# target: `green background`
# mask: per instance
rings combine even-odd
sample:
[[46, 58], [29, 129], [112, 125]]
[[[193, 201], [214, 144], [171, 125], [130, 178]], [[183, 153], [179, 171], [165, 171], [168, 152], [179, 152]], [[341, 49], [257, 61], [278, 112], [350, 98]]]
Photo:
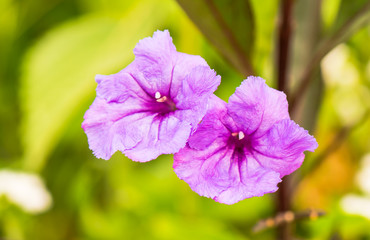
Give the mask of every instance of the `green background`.
[[[253, 234], [251, 229], [258, 221], [275, 215], [275, 194], [244, 200], [229, 207], [193, 193], [186, 183], [178, 179], [172, 169], [172, 155], [166, 155], [147, 163], [136, 163], [117, 153], [108, 161], [95, 158], [89, 149], [86, 136], [81, 127], [84, 114], [95, 97], [95, 74], [113, 74], [126, 66], [134, 59], [133, 48], [140, 39], [151, 36], [155, 30], [169, 29], [178, 51], [202, 56], [222, 78], [222, 82], [215, 94], [226, 100], [247, 75], [233, 59], [235, 54], [211, 26], [206, 32], [199, 21], [207, 18], [207, 11], [201, 6], [192, 6], [196, 17], [191, 20], [177, 2], [172, 0], [110, 0], [0, 0], [0, 168], [39, 174], [53, 197], [53, 206], [41, 214], [28, 214], [4, 196], [0, 196], [0, 239], [20, 240], [25, 239], [218, 239], [275, 239], [276, 229], [272, 228]], [[348, 37], [321, 61], [320, 70], [312, 85], [304, 107], [294, 118], [316, 137], [320, 147], [312, 154], [306, 154], [306, 159], [300, 171], [304, 176], [296, 180], [297, 189], [293, 197], [294, 212], [313, 208], [325, 211], [326, 215], [316, 220], [304, 220], [293, 223], [294, 236], [299, 239], [370, 239], [370, 219], [346, 213], [341, 207], [341, 198], [350, 192], [368, 198], [354, 181], [362, 157], [370, 150], [370, 119], [366, 115], [370, 107], [370, 28], [368, 24], [350, 33]], [[315, 47], [342, 26], [366, 1], [323, 0], [320, 13], [310, 8], [314, 1], [295, 1], [292, 51], [289, 78], [293, 79], [289, 88], [294, 89], [297, 77], [307, 65]], [[264, 78], [270, 86], [276, 87], [276, 45], [279, 4], [273, 0], [250, 0], [253, 15], [246, 14], [235, 22], [230, 12], [224, 15], [227, 23], [243, 43], [245, 54], [255, 69], [255, 74]], [[333, 144], [338, 147], [322, 159], [319, 166], [311, 170], [318, 156]], [[332, 141], [342, 129], [349, 129], [339, 145]], [[216, 1], [220, 7], [226, 1]]]

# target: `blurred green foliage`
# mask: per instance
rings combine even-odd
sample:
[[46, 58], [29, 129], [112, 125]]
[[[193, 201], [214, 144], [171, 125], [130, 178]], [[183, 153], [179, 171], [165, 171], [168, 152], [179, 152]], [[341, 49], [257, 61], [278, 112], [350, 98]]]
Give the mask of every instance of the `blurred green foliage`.
[[[0, 239], [145, 239], [275, 239], [275, 228], [255, 234], [250, 230], [257, 221], [274, 215], [274, 194], [248, 199], [231, 206], [223, 205], [199, 196], [190, 190], [187, 184], [177, 178], [172, 169], [172, 156], [163, 156], [154, 161], [143, 164], [133, 162], [117, 152], [108, 162], [95, 158], [89, 150], [86, 137], [81, 127], [83, 115], [95, 97], [95, 74], [113, 74], [125, 67], [134, 57], [132, 50], [137, 42], [157, 30], [169, 29], [178, 51], [200, 55], [222, 76], [222, 82], [216, 94], [226, 101], [245, 76], [237, 71], [238, 63], [233, 62], [236, 50], [221, 49], [227, 42], [217, 30], [203, 36], [200, 31], [216, 29], [212, 21], [202, 25], [202, 20], [208, 15], [199, 2], [196, 7], [187, 1], [179, 1], [187, 12], [193, 12], [194, 24], [175, 0], [110, 0], [0, 0], [0, 111], [0, 168], [37, 173], [42, 177], [53, 198], [53, 207], [44, 213], [33, 215], [25, 212], [0, 195]], [[370, 108], [370, 52], [369, 43], [370, 27], [366, 26], [337, 48], [332, 61], [325, 59], [321, 65], [323, 75], [317, 78], [323, 85], [323, 97], [317, 108], [318, 117], [311, 131], [319, 141], [318, 154], [325, 150], [338, 129], [361, 122], [349, 135], [342, 145], [314, 172], [306, 176], [299, 185], [294, 200], [294, 207], [298, 210], [314, 207], [325, 210], [328, 215], [315, 221], [303, 221], [295, 224], [295, 235], [301, 239], [328, 239], [334, 235], [346, 239], [370, 239], [370, 220], [344, 213], [340, 206], [341, 197], [348, 192], [357, 192], [353, 179], [360, 158], [370, 150], [370, 119], [361, 120]], [[220, 10], [225, 9], [226, 22], [234, 33], [239, 34], [238, 39], [257, 75], [264, 77], [271, 86], [276, 86], [275, 77], [276, 36], [279, 7], [277, 1], [270, 0], [262, 1], [253, 0], [243, 2], [251, 8], [247, 15], [232, 15], [233, 8], [227, 8], [226, 1], [215, 1]], [[353, 15], [367, 1], [323, 0], [319, 24], [313, 25], [298, 12], [303, 9], [309, 11], [300, 0], [296, 11], [296, 32], [303, 35], [297, 36], [292, 65], [300, 71], [292, 70], [292, 79], [296, 79], [308, 61], [316, 43], [328, 36]], [[307, 32], [299, 26], [316, 27], [317, 38], [302, 38]], [[302, 169], [310, 166], [315, 160], [316, 153], [307, 157]], [[336, 78], [335, 71], [347, 79]], [[346, 122], [346, 111], [352, 118]], [[211, 37], [221, 37], [213, 42]]]

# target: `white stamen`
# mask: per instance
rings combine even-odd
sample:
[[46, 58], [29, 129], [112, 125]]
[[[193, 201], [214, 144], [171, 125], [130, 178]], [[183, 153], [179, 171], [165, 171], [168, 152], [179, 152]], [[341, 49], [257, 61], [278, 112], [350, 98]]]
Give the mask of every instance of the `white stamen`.
[[155, 98], [158, 99], [162, 96], [161, 95], [160, 92], [156, 92], [155, 94]]
[[243, 132], [241, 131], [239, 131], [238, 138], [240, 140], [242, 140], [245, 136]]

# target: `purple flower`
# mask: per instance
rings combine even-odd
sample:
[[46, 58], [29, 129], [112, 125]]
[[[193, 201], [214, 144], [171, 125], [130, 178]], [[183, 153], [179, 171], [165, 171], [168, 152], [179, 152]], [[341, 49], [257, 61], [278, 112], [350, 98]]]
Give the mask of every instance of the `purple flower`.
[[152, 38], [146, 38], [140, 41], [134, 49], [135, 59], [129, 66], [117, 73], [107, 76], [97, 75], [97, 97], [84, 116], [83, 128], [88, 137], [89, 146], [98, 158], [108, 159], [118, 150], [133, 160], [143, 162], [154, 159], [161, 154], [167, 154], [174, 153], [184, 147], [190, 135], [206, 113], [209, 98], [220, 83], [220, 78], [207, 64], [200, 56], [195, 56], [177, 52], [168, 31], [156, 31]]
[[260, 196], [277, 190], [282, 177], [291, 173], [300, 167], [304, 159], [304, 151], [314, 151], [318, 145], [315, 139], [290, 119], [288, 111], [288, 104], [284, 93], [268, 87], [263, 79], [256, 77], [248, 77], [230, 98], [228, 104], [216, 97], [212, 97], [210, 109], [195, 132], [190, 138], [186, 147], [179, 151], [174, 157], [174, 169], [179, 178], [187, 182], [194, 191], [203, 196], [209, 197], [221, 203], [232, 204], [244, 199], [256, 196]]

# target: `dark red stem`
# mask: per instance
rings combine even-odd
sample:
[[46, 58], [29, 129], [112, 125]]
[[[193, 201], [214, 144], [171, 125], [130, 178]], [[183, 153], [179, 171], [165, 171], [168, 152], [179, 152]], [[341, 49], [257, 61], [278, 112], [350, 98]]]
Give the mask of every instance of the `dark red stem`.
[[282, 0], [281, 5], [281, 22], [279, 30], [278, 54], [278, 89], [285, 92], [287, 95], [287, 82], [288, 82], [287, 78], [289, 59], [290, 53], [289, 55], [292, 26], [292, 16], [293, 0]]
[[[278, 51], [278, 55], [277, 59], [278, 63], [278, 90], [283, 91], [288, 95], [288, 66], [289, 64], [291, 32], [292, 32], [292, 20], [293, 0], [281, 0], [281, 19], [279, 28]], [[277, 206], [277, 212], [285, 212], [291, 209], [291, 203], [290, 182], [290, 177], [285, 177], [283, 181], [280, 184], [278, 193]], [[279, 225], [278, 232], [278, 239], [284, 240], [288, 240], [292, 239], [291, 229], [289, 223]]]

